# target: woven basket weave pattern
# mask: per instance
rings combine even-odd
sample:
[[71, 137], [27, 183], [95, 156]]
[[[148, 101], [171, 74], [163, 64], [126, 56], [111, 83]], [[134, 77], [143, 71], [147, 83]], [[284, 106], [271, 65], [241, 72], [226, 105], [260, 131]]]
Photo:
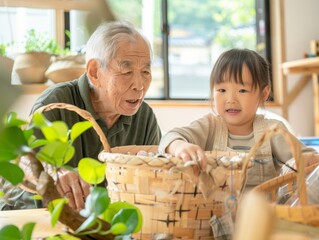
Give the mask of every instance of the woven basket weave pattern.
[[[106, 175], [108, 180], [108, 188], [110, 197], [112, 201], [125, 201], [134, 204], [141, 210], [144, 221], [142, 231], [132, 236], [136, 239], [172, 239], [176, 238], [191, 239], [214, 239], [209, 221], [213, 215], [221, 216], [226, 210], [224, 197], [229, 197], [229, 188], [226, 184], [219, 189], [219, 194], [221, 201], [212, 198], [206, 200], [196, 184], [187, 176], [181, 172], [177, 171], [171, 171], [172, 164], [165, 164], [160, 167], [153, 167], [143, 163], [143, 160], [137, 160], [141, 165], [135, 165], [125, 164], [123, 159], [144, 158], [133, 155], [141, 150], [153, 152], [157, 152], [157, 146], [124, 146], [110, 149], [112, 157], [106, 155], [100, 158], [110, 157], [107, 163]], [[236, 153], [214, 151], [207, 154], [215, 157], [224, 155], [232, 156]], [[233, 170], [238, 180], [240, 175], [238, 170]], [[231, 177], [230, 170], [225, 171], [228, 179]], [[166, 236], [163, 238], [156, 236]], [[131, 154], [126, 155], [127, 151]]]
[[[278, 128], [275, 128], [265, 134], [265, 139], [271, 136], [275, 134], [282, 134], [289, 144], [296, 162], [298, 173], [293, 172], [277, 177], [265, 182], [254, 188], [254, 190], [264, 192], [269, 200], [277, 218], [283, 219], [291, 222], [300, 223], [311, 226], [319, 226], [319, 204], [308, 204], [305, 179], [305, 176], [313, 170], [319, 163], [319, 154], [308, 154], [310, 153], [301, 154], [300, 147], [291, 134]], [[293, 207], [286, 205], [280, 205], [276, 203], [278, 196], [278, 192], [284, 187], [290, 193], [297, 191], [300, 201], [299, 205]], [[264, 139], [261, 139], [261, 144]]]

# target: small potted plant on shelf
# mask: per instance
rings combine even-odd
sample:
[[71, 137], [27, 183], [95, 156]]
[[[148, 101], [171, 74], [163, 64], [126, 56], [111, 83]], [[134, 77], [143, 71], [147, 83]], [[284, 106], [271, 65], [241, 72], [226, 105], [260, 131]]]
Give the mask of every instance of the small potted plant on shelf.
[[[133, 205], [123, 202], [111, 202], [106, 188], [96, 186], [105, 179], [105, 168], [106, 164], [91, 158], [84, 158], [80, 160], [77, 170], [82, 179], [92, 185], [90, 193], [86, 200], [85, 209], [79, 212], [75, 211], [67, 205], [68, 201], [67, 199], [59, 195], [56, 186], [59, 177], [55, 178], [46, 171], [44, 166], [50, 165], [56, 173], [62, 168], [70, 169], [67, 164], [74, 154], [74, 147], [71, 145], [76, 138], [93, 125], [90, 121], [77, 122], [70, 130], [63, 121], [50, 122], [44, 117], [42, 113], [35, 113], [30, 124], [28, 129], [24, 128], [27, 122], [18, 118], [16, 113], [11, 113], [5, 116], [5, 123], [0, 130], [0, 177], [4, 178], [15, 185], [21, 184], [25, 187], [31, 189], [36, 192], [38, 198], [42, 199], [44, 204], [51, 213], [51, 224], [54, 225], [59, 221], [71, 229], [65, 235], [74, 237], [76, 239], [131, 239], [130, 234], [141, 230], [142, 220], [142, 216], [140, 210]], [[0, 231], [0, 239], [22, 239], [27, 240], [31, 239], [35, 223], [28, 223], [21, 230], [17, 227], [13, 225], [4, 226]], [[43, 140], [36, 138], [33, 134], [35, 129], [41, 130], [44, 136]], [[21, 159], [28, 162], [28, 167], [23, 169], [18, 165]], [[33, 177], [33, 181], [31, 181], [25, 176], [30, 174], [31, 170]]]
[[50, 61], [51, 55], [56, 53], [60, 48], [56, 41], [47, 37], [43, 34], [38, 33], [33, 29], [31, 29], [26, 33], [24, 45], [25, 52], [18, 55], [15, 59], [13, 69], [18, 75], [21, 82], [25, 84], [30, 83], [43, 83], [47, 81], [47, 79], [45, 76], [45, 72], [50, 65]]
[[[76, 79], [85, 71], [84, 58], [82, 54], [78, 54], [74, 55], [70, 54], [70, 50], [69, 47], [63, 48], [53, 38], [49, 38], [44, 34], [39, 33], [32, 29], [26, 33], [24, 45], [25, 52], [17, 56], [15, 60], [13, 69], [18, 75], [21, 82], [25, 84], [30, 83], [44, 83], [49, 79], [53, 81], [54, 83]], [[65, 34], [69, 35], [69, 31]]]

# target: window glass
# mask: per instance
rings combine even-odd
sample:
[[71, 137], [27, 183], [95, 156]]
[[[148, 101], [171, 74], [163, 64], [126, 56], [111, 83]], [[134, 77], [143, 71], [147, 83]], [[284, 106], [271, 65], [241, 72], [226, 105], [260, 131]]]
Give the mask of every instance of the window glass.
[[163, 61], [162, 50], [163, 52], [162, 43], [161, 20], [161, 0], [109, 0], [108, 2], [113, 12], [118, 19], [122, 19], [127, 20], [133, 23], [136, 27], [140, 29], [150, 42], [153, 51], [152, 74], [153, 78], [152, 83], [149, 89], [146, 97], [153, 98], [164, 99], [164, 84], [163, 77], [164, 79]]
[[236, 47], [240, 48], [244, 48], [256, 49], [255, 10], [254, 0], [245, 0], [241, 1], [231, 0], [227, 1], [221, 0], [208, 1], [200, 0], [185, 1], [183, 0], [168, 0], [168, 23], [170, 27], [169, 42], [169, 80], [170, 98], [185, 99], [185, 98], [206, 99], [209, 97], [209, 78], [212, 67], [219, 56], [225, 50]]
[[[142, 30], [151, 41], [154, 52], [153, 81], [147, 97], [152, 98], [179, 99], [207, 99], [209, 96], [209, 78], [212, 67], [219, 56], [225, 50], [236, 47], [241, 48], [248, 48], [256, 50], [257, 42], [256, 19], [255, 0], [245, 0], [241, 1], [233, 0], [226, 1], [222, 0], [194, 0], [190, 1], [180, 0], [110, 0], [109, 2], [118, 18], [123, 19], [127, 19], [132, 22]], [[165, 59], [163, 45], [165, 47], [162, 29], [162, 24], [167, 22], [169, 34], [167, 38], [168, 54], [168, 72], [166, 77], [163, 71]], [[167, 93], [164, 86], [165, 78], [168, 79]], [[166, 2], [166, 7], [161, 3]]]
[[[196, 99], [200, 100], [209, 98], [209, 79], [211, 70], [216, 60], [223, 51], [234, 47], [255, 49], [270, 60], [269, 31], [267, 19], [269, 10], [265, 4], [268, 1], [256, 0], [231, 0], [227, 1], [223, 0], [134, 0], [107, 0], [111, 10], [117, 19], [124, 19], [131, 22], [144, 33], [149, 40], [153, 51], [153, 62], [152, 69], [153, 81], [146, 97], [150, 99]], [[27, 31], [33, 29], [51, 37], [55, 37], [55, 17], [54, 10], [25, 8], [0, 7], [0, 43], [15, 43], [12, 52], [22, 51], [22, 42]], [[87, 12], [81, 11], [70, 11], [69, 15], [70, 37], [70, 46], [72, 51], [81, 51], [90, 35], [86, 25], [86, 18]]]
[[0, 7], [0, 43], [10, 44], [8, 48], [8, 55], [14, 55], [19, 52], [24, 52], [24, 43], [25, 37], [28, 31], [34, 29], [38, 33], [49, 38], [55, 38], [55, 16], [53, 10], [41, 9], [26, 8], [8, 7]]

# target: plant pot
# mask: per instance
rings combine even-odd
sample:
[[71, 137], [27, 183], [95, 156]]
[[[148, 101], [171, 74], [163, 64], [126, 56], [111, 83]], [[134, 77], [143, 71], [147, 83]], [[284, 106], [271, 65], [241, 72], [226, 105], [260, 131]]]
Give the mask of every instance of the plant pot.
[[70, 81], [79, 78], [85, 71], [85, 64], [84, 55], [80, 54], [79, 55], [62, 57], [54, 57], [54, 55], [51, 59], [51, 64], [45, 73], [45, 76], [49, 79], [55, 83]]
[[47, 79], [45, 75], [45, 71], [46, 71], [50, 64], [50, 60], [51, 56], [49, 53], [45, 52], [26, 52], [28, 53], [24, 53], [17, 56], [14, 62], [13, 69], [18, 75], [20, 79], [21, 82], [26, 84], [33, 83], [43, 83], [47, 81]]
[[6, 74], [10, 74], [10, 76], [13, 68], [14, 60], [11, 58], [4, 56], [0, 56], [0, 65], [6, 72]]

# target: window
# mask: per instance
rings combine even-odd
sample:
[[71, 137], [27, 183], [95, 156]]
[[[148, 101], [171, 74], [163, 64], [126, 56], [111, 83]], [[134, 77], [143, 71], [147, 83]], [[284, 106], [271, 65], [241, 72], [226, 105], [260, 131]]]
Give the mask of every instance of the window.
[[[221, 0], [121, 0], [108, 0], [107, 2], [116, 18], [129, 20], [143, 32], [150, 41], [153, 51], [153, 63], [152, 67], [153, 81], [147, 95], [147, 99], [180, 99], [205, 100], [209, 98], [209, 76], [215, 61], [222, 52], [233, 47], [244, 47], [257, 50], [270, 61], [269, 1], [261, 0], [231, 0], [227, 1]], [[0, 42], [6, 42], [21, 38], [22, 32], [34, 27], [40, 31], [45, 31], [52, 37], [55, 33], [55, 16], [51, 10], [18, 8], [10, 8], [0, 7], [0, 22], [4, 29], [0, 34]], [[76, 10], [65, 11], [65, 27], [70, 27], [70, 41], [72, 50], [79, 51], [83, 48], [90, 34], [85, 26], [88, 13]], [[13, 32], [12, 23], [16, 26], [21, 26], [21, 30]]]
[[0, 38], [0, 43], [8, 44], [8, 48], [9, 54], [15, 54], [20, 51], [24, 51], [24, 42], [27, 31], [31, 29], [35, 29], [38, 33], [44, 35], [49, 38], [55, 37], [55, 16], [53, 10], [41, 9], [30, 8], [14, 7], [0, 7], [0, 21], [1, 25]]
[[145, 33], [151, 42], [154, 51], [153, 80], [147, 97], [151, 99], [196, 99], [201, 100], [209, 98], [209, 78], [212, 67], [219, 55], [225, 50], [236, 47], [254, 49], [270, 60], [269, 34], [268, 7], [269, 1], [257, 0], [244, 0], [240, 1], [234, 0], [227, 1], [221, 0], [193, 0], [189, 1], [181, 0], [108, 0], [112, 10], [118, 18], [131, 21]]

